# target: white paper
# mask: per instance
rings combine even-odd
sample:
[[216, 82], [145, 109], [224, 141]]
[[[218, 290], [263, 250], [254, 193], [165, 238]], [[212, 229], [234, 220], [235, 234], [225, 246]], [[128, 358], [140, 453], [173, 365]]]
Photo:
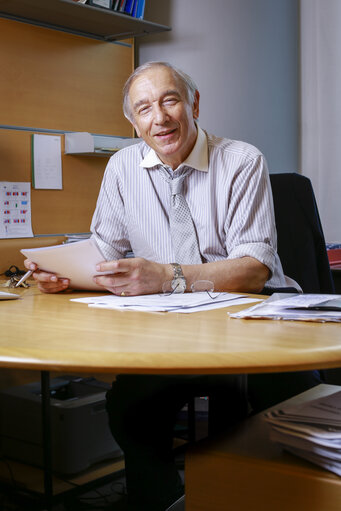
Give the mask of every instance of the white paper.
[[299, 308], [313, 308], [325, 305], [326, 304], [332, 305], [334, 301], [337, 307], [338, 302], [341, 298], [341, 295], [331, 294], [308, 294], [299, 294], [285, 298], [277, 300], [272, 302], [272, 307]]
[[17, 299], [19, 298], [19, 295], [13, 293], [5, 292], [0, 291], [0, 300], [4, 300]]
[[33, 157], [32, 180], [33, 187], [37, 189], [62, 189], [62, 172], [61, 149], [61, 136], [34, 134], [32, 145]]
[[319, 456], [309, 451], [304, 450], [281, 444], [284, 449], [293, 454], [303, 458], [315, 464], [340, 476], [341, 476], [341, 464], [338, 462], [334, 462], [327, 457]]
[[177, 312], [186, 313], [197, 312], [201, 310], [206, 310], [231, 306], [236, 304], [236, 301], [246, 300], [253, 301], [254, 299], [245, 298], [243, 295], [238, 295], [230, 293], [210, 293], [216, 299], [212, 299], [206, 292], [199, 292], [197, 293], [191, 293], [164, 295], [160, 294], [143, 295], [135, 296], [127, 296], [123, 297], [114, 295], [109, 295], [76, 299], [70, 299], [73, 301], [86, 304], [90, 307], [120, 310], [131, 310], [147, 312]]
[[30, 183], [22, 182], [0, 182], [0, 238], [16, 238], [33, 237], [31, 222], [31, 208], [30, 187]]
[[93, 276], [103, 274], [96, 271], [96, 265], [105, 260], [94, 240], [88, 239], [81, 241], [48, 247], [28, 249], [21, 249], [22, 254], [32, 261], [37, 264], [40, 269], [54, 273], [61, 278], [66, 278], [70, 279], [70, 287], [75, 289], [100, 290], [103, 292], [103, 287], [97, 286], [93, 280]]
[[297, 406], [287, 406], [280, 411], [285, 415], [286, 419], [297, 420], [301, 421], [305, 420], [327, 425], [338, 425], [341, 429], [341, 391], [339, 391], [327, 396], [310, 401]]
[[341, 476], [341, 391], [335, 391], [330, 394], [297, 405], [283, 404], [265, 413], [264, 417], [270, 426], [270, 438], [290, 452], [319, 465]]
[[[316, 303], [320, 303], [316, 297], [317, 296], [323, 297], [321, 301], [324, 304], [326, 296], [328, 301], [331, 297], [335, 300], [338, 306], [337, 300], [341, 300], [341, 295], [302, 295], [288, 294], [286, 299], [286, 294], [277, 293], [261, 303], [241, 311], [237, 313], [231, 314], [231, 318], [244, 319], [262, 319], [285, 320], [307, 321], [318, 322], [341, 322], [341, 310], [315, 310]], [[311, 305], [308, 307], [308, 302]]]

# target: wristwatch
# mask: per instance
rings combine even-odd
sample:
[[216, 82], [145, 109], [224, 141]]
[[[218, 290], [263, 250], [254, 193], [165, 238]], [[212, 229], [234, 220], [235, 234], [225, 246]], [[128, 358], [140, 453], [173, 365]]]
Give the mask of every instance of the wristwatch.
[[184, 293], [186, 289], [186, 280], [183, 274], [181, 266], [177, 263], [170, 263], [173, 268], [174, 276], [172, 281], [171, 282], [171, 287], [174, 293]]

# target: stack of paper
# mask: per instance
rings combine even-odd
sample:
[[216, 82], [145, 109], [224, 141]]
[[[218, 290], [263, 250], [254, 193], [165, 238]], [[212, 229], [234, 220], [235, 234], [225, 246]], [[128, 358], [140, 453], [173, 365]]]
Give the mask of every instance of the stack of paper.
[[255, 301], [255, 299], [231, 293], [215, 293], [197, 292], [195, 293], [173, 294], [169, 295], [155, 294], [150, 295], [128, 296], [123, 297], [114, 295], [110, 295], [71, 299], [73, 301], [86, 304], [90, 307], [121, 310], [131, 310], [147, 312], [172, 312], [189, 313], [247, 303]]
[[265, 418], [271, 427], [271, 439], [277, 442], [286, 450], [296, 455], [306, 459], [316, 464], [341, 476], [341, 391], [337, 391], [327, 396], [313, 400], [304, 404], [295, 406], [286, 406], [266, 413]]
[[325, 294], [287, 294], [275, 293], [268, 299], [263, 302], [245, 310], [245, 309], [235, 314], [231, 314], [231, 318], [248, 319], [263, 319], [286, 320], [312, 321], [315, 322], [341, 322], [341, 295]]

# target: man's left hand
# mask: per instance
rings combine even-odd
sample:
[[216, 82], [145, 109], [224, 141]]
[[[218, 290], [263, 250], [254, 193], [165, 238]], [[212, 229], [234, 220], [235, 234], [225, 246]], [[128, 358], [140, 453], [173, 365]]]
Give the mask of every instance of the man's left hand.
[[164, 282], [172, 279], [172, 270], [170, 265], [152, 262], [142, 258], [128, 258], [100, 263], [96, 268], [99, 272], [110, 272], [110, 274], [104, 275], [100, 275], [93, 277], [96, 283], [116, 295], [129, 296], [158, 293], [162, 291], [162, 286]]

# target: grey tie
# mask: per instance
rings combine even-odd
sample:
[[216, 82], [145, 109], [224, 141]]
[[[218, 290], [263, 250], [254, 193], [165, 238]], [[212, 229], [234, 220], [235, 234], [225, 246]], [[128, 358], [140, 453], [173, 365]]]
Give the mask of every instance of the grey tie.
[[198, 264], [202, 263], [202, 259], [200, 253], [196, 231], [188, 205], [183, 194], [183, 184], [185, 177], [191, 173], [193, 169], [185, 166], [181, 175], [172, 179], [166, 169], [162, 167], [162, 174], [170, 186], [171, 195], [170, 228], [171, 236], [175, 257], [175, 262], [185, 264]]

